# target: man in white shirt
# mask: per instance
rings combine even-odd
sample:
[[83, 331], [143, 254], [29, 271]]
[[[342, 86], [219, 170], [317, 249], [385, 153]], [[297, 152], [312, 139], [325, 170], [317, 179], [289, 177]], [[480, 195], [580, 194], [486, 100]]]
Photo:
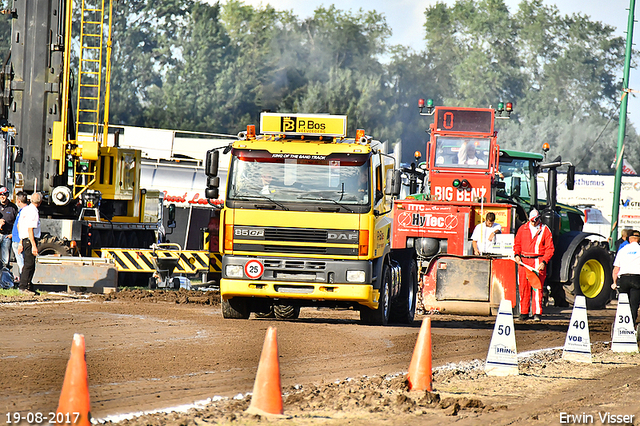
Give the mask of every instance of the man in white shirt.
[[474, 143], [470, 140], [465, 140], [459, 150], [458, 155], [458, 165], [470, 165], [474, 166], [487, 164], [483, 160], [476, 156], [476, 148]]
[[628, 232], [628, 244], [623, 247], [617, 252], [614, 263], [612, 289], [618, 288], [620, 293], [626, 293], [628, 294], [632, 317], [634, 322], [634, 327], [637, 323], [637, 316], [640, 305], [640, 231], [636, 230], [632, 230]]
[[42, 201], [42, 197], [40, 193], [34, 192], [31, 197], [31, 204], [27, 205], [21, 210], [20, 217], [18, 224], [18, 230], [20, 241], [18, 251], [23, 254], [24, 260], [24, 264], [20, 279], [19, 289], [24, 292], [31, 292], [32, 280], [35, 270], [36, 257], [38, 254], [37, 244], [41, 234], [39, 213], [38, 208]]
[[485, 222], [477, 225], [474, 230], [471, 238], [472, 240], [473, 251], [474, 255], [481, 255], [489, 252], [497, 234], [501, 233], [501, 225], [495, 222], [495, 215], [492, 211], [486, 214]]

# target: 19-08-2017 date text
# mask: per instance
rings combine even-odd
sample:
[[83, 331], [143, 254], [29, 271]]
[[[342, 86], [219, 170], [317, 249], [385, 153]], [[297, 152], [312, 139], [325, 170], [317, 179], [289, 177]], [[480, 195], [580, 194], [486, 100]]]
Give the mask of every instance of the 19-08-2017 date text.
[[80, 412], [61, 413], [63, 412], [48, 412], [50, 413], [34, 412], [23, 413], [17, 412], [6, 412], [6, 424], [17, 424], [23, 422], [30, 424], [52, 423], [63, 424], [75, 424], [78, 420], [80, 416]]

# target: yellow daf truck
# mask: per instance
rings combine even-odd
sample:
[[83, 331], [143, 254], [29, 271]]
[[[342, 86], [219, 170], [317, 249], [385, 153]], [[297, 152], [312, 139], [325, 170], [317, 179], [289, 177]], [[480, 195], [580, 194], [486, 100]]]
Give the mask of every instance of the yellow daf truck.
[[[257, 316], [293, 319], [298, 317], [302, 306], [352, 308], [360, 311], [361, 322], [383, 325], [390, 322], [413, 322], [416, 307], [417, 277], [414, 249], [391, 250], [391, 226], [392, 194], [399, 194], [400, 174], [394, 166], [394, 159], [382, 151], [382, 144], [358, 130], [355, 137], [347, 138], [347, 116], [261, 113], [260, 134], [256, 135], [255, 126], [250, 126], [224, 151], [231, 152], [223, 208], [220, 219], [220, 243], [222, 255], [222, 276], [220, 282], [223, 317], [247, 319], [253, 311]], [[217, 174], [219, 151], [211, 150], [207, 154], [205, 171], [207, 175], [207, 198], [217, 199], [220, 185]]]

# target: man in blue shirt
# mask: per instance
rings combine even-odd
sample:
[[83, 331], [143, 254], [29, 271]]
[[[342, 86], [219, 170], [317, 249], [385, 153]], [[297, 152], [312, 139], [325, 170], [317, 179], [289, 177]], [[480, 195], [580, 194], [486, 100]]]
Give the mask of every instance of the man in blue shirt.
[[16, 204], [18, 209], [18, 213], [15, 221], [13, 225], [12, 234], [12, 247], [16, 260], [19, 270], [20, 274], [24, 265], [24, 261], [23, 254], [18, 251], [18, 247], [20, 243], [20, 240], [18, 228], [18, 224], [21, 212], [23, 207], [27, 206], [27, 196], [23, 191], [17, 193], [16, 200]]

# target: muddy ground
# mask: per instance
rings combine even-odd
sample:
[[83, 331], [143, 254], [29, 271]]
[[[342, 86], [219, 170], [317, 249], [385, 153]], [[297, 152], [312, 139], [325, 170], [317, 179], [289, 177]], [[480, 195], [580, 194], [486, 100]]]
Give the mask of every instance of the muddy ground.
[[[304, 308], [298, 321], [281, 322], [269, 319], [223, 320], [217, 292], [132, 290], [108, 295], [70, 295], [48, 294], [32, 297], [0, 298], [0, 414], [46, 412], [56, 409], [73, 333], [83, 333], [85, 338], [93, 420], [135, 425], [265, 424], [268, 420], [243, 413], [249, 402], [266, 328], [275, 326], [277, 330], [285, 414], [291, 418], [274, 421], [281, 425], [316, 424], [388, 425], [405, 424], [562, 424], [571, 415], [584, 414], [597, 425], [606, 412], [618, 416], [613, 420], [631, 420], [630, 424], [640, 424], [640, 355], [611, 353], [608, 343], [616, 307], [589, 312], [590, 335], [594, 354], [593, 364], [570, 363], [561, 359], [561, 350], [546, 351], [520, 359], [520, 376], [504, 378], [487, 377], [482, 370], [493, 329], [494, 318], [432, 315], [434, 392], [408, 392], [405, 375], [418, 334], [422, 315], [410, 326], [375, 327], [359, 325], [357, 311]], [[563, 346], [571, 313], [569, 309], [550, 308], [542, 323], [515, 323], [518, 352]], [[204, 400], [196, 410], [118, 417], [122, 414], [165, 409]]]

